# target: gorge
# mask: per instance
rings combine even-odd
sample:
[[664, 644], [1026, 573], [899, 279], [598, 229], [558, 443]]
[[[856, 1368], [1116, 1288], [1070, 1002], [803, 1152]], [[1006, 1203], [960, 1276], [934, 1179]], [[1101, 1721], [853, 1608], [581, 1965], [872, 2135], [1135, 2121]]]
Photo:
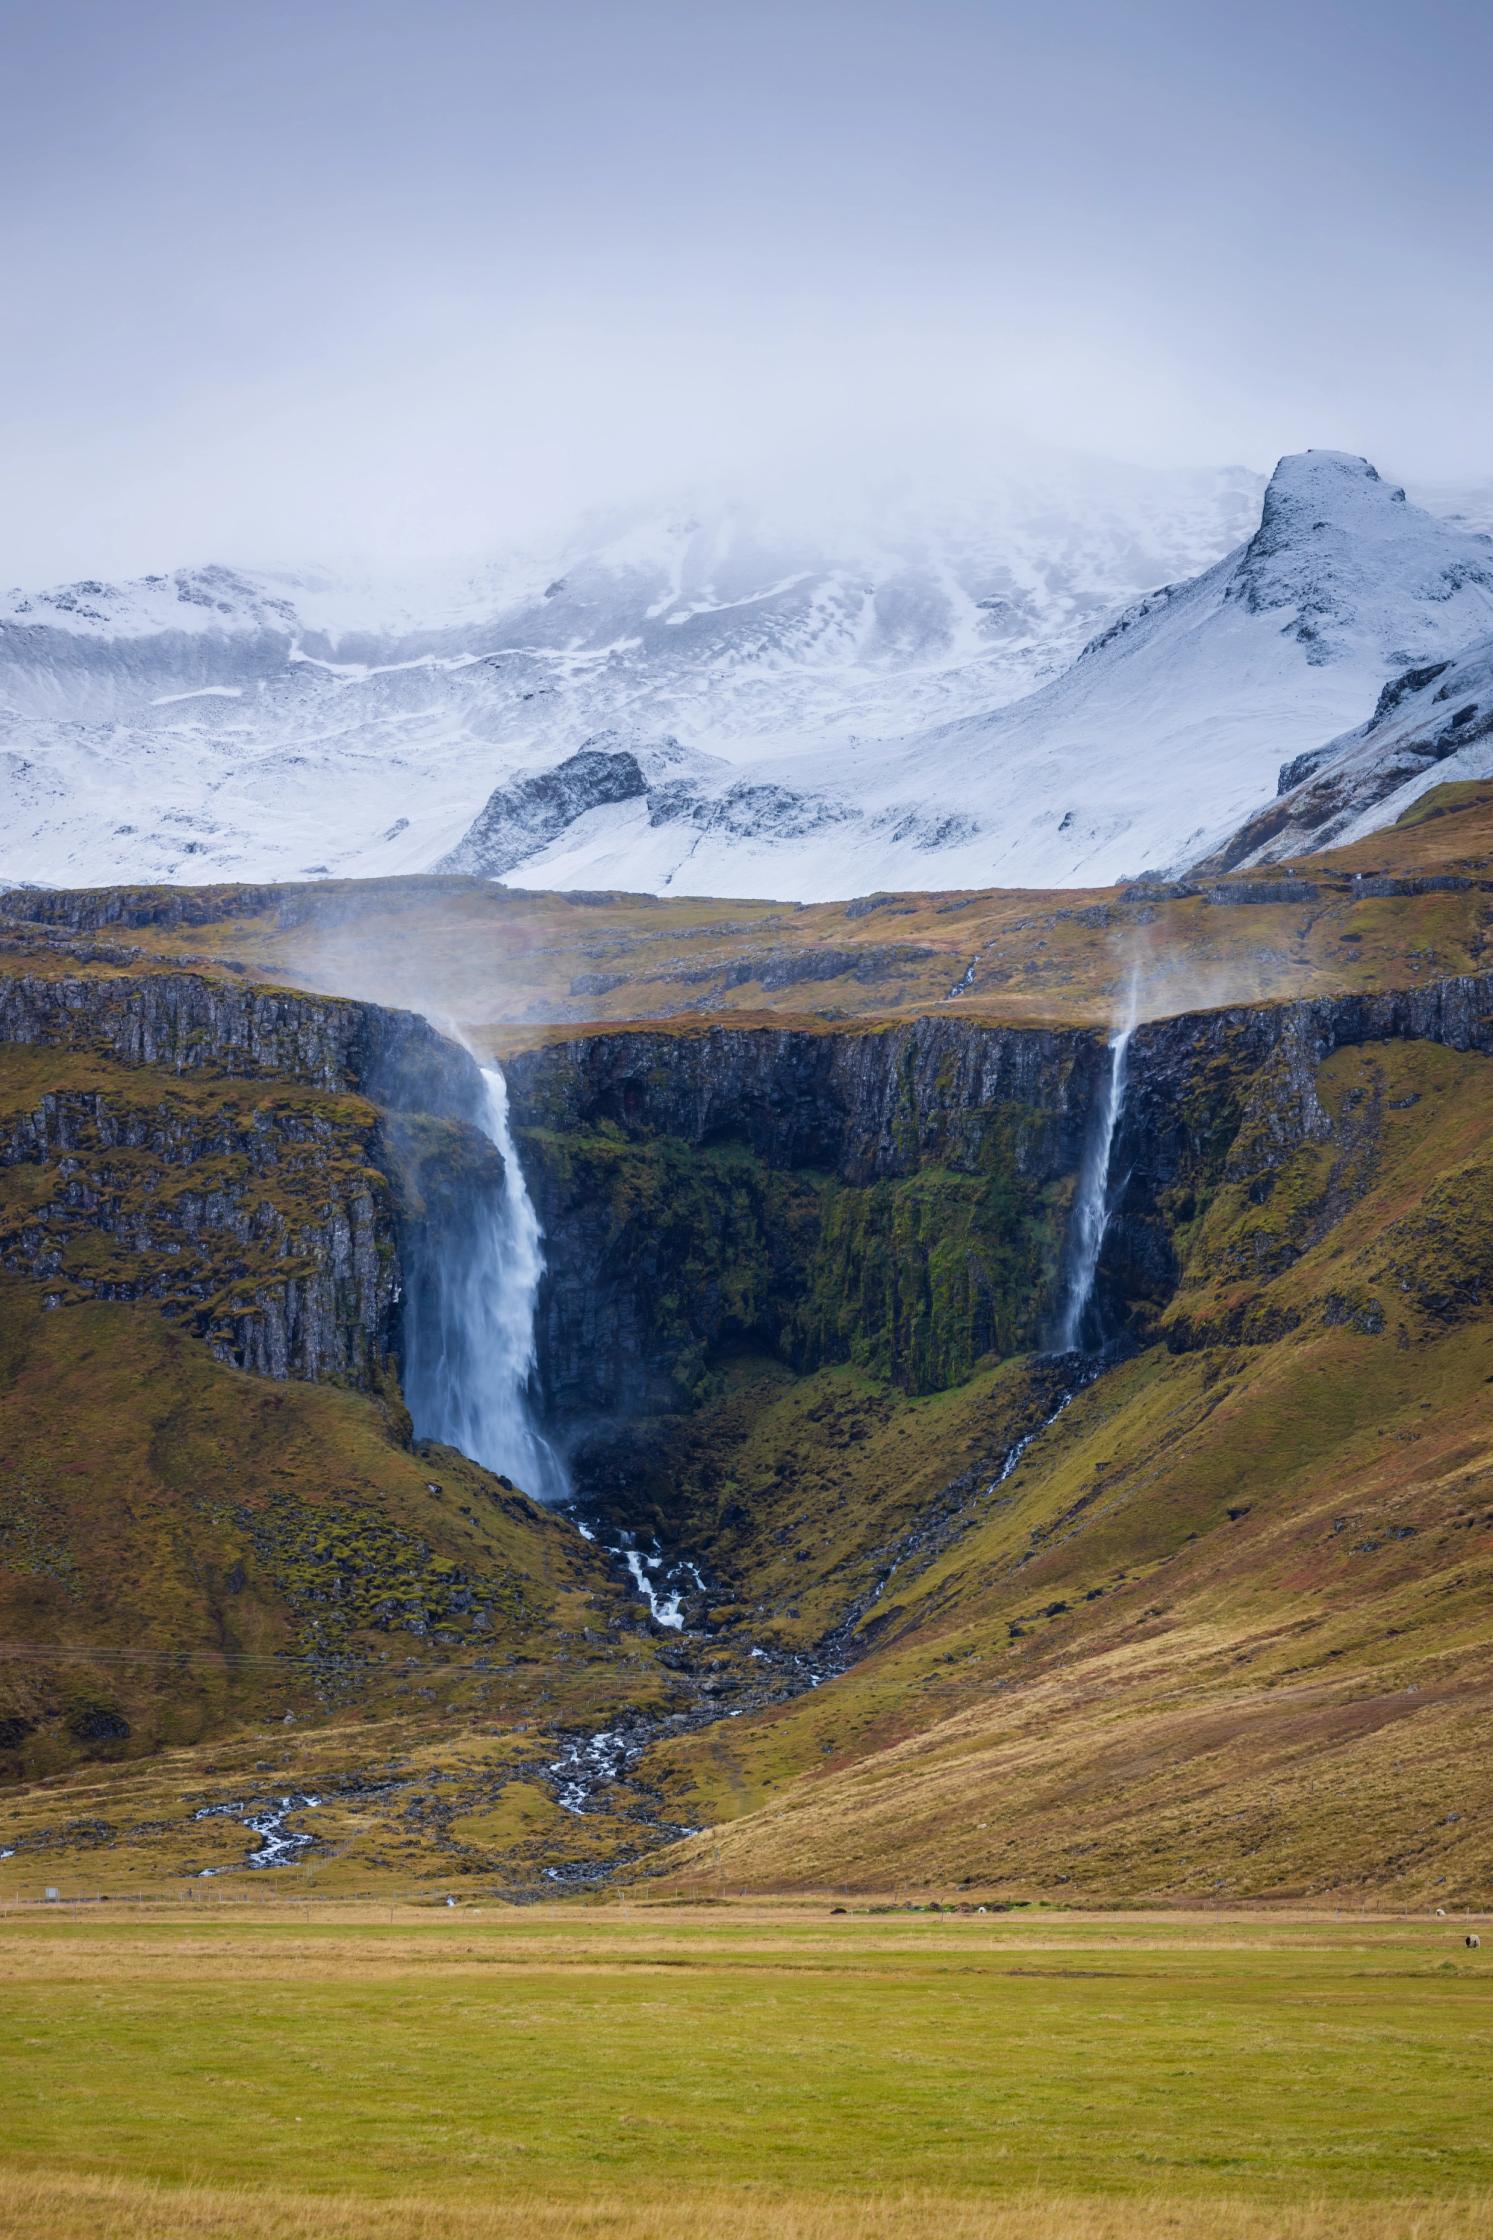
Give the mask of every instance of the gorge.
[[[7, 1875], [74, 1855], [122, 1881], [244, 1864], [234, 1833], [290, 1796], [319, 1800], [292, 1860], [352, 1889], [387, 1874], [524, 1892], [695, 1871], [705, 1843], [741, 1887], [912, 1880], [999, 1889], [1413, 1888], [1480, 1874], [1476, 1760], [1458, 1754], [1482, 1698], [1483, 1423], [1492, 1373], [1493, 1227], [1481, 1123], [1493, 1046], [1493, 978], [1482, 959], [1493, 806], [1454, 790], [1443, 814], [1280, 880], [1062, 903], [999, 937], [1012, 967], [1066, 941], [1066, 983], [1033, 1015], [982, 988], [992, 936], [962, 897], [916, 925], [944, 997], [901, 994], [883, 907], [829, 929], [834, 948], [876, 933], [858, 1010], [761, 1011], [758, 922], [733, 933], [741, 998], [611, 1019], [489, 1025], [435, 991], [460, 1041], [362, 987], [295, 987], [297, 953], [324, 973], [359, 897], [260, 890], [13, 893], [3, 904], [0, 1332], [8, 1353], [0, 1734]], [[424, 882], [426, 972], [472, 954], [470, 882]], [[627, 901], [559, 897], [539, 921], [632, 940]], [[1454, 1799], [1457, 1859], [1414, 1835], [1431, 1797]], [[1229, 1752], [1230, 1813], [1203, 1807], [1217, 1748]], [[808, 958], [819, 921], [808, 913], [767, 938]], [[1125, 1734], [1150, 1770], [1118, 1781], [1100, 1773]], [[662, 986], [656, 916], [637, 950], [650, 994]], [[1287, 984], [1243, 997], [1263, 945]], [[1418, 1751], [1389, 1768], [1394, 1725], [1412, 1716]], [[1126, 1007], [1140, 909], [1147, 977]]]

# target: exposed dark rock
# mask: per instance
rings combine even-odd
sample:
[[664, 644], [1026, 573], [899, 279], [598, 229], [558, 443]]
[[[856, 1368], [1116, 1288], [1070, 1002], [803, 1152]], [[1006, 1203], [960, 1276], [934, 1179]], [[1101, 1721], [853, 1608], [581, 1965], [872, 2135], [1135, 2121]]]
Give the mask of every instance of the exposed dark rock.
[[[1101, 1037], [1080, 1031], [993, 1028], [957, 1019], [925, 1019], [882, 1031], [715, 1027], [697, 1034], [649, 1030], [592, 1034], [525, 1054], [508, 1069], [527, 1170], [548, 1231], [549, 1270], [540, 1299], [540, 1365], [549, 1399], [571, 1417], [611, 1417], [691, 1404], [717, 1347], [760, 1345], [798, 1367], [858, 1358], [912, 1390], [929, 1390], [967, 1374], [981, 1354], [1040, 1346], [1049, 1327], [1071, 1186], [1107, 1059]], [[1493, 1054], [1493, 979], [1466, 977], [1388, 994], [1220, 1009], [1142, 1025], [1132, 1046], [1131, 1083], [1112, 1153], [1115, 1203], [1098, 1277], [1106, 1328], [1146, 1327], [1170, 1300], [1177, 1281], [1175, 1230], [1192, 1198], [1218, 1187], [1242, 1130], [1263, 1170], [1330, 1127], [1315, 1088], [1320, 1061], [1345, 1044], [1410, 1037]]]
[[1451, 665], [1449, 661], [1443, 661], [1410, 668], [1388, 681], [1381, 690], [1371, 720], [1378, 721], [1395, 711], [1405, 700], [1442, 676]]
[[0, 1213], [0, 1262], [47, 1285], [52, 1299], [149, 1300], [208, 1340], [220, 1358], [266, 1375], [373, 1385], [384, 1372], [394, 1346], [398, 1275], [390, 1194], [372, 1165], [375, 1131], [372, 1113], [361, 1129], [317, 1109], [225, 1104], [217, 1108], [80, 1090], [43, 1093], [34, 1109], [0, 1126], [0, 1168], [30, 1168], [35, 1176], [17, 1209]]
[[[0, 1042], [93, 1053], [126, 1072], [101, 1088], [46, 1092], [0, 1127], [0, 1168], [30, 1168], [35, 1177], [0, 1223], [0, 1262], [45, 1284], [53, 1304], [95, 1299], [149, 1301], [206, 1339], [222, 1359], [262, 1374], [374, 1386], [386, 1378], [397, 1351], [405, 1246], [467, 1216], [473, 1191], [501, 1187], [501, 1162], [474, 1122], [483, 1091], [473, 1060], [411, 1013], [173, 972], [0, 977]], [[223, 1080], [222, 1102], [161, 1094], [160, 1075]], [[274, 1084], [291, 1093], [255, 1097], [228, 1083]]]
[[415, 1015], [369, 1005], [178, 972], [144, 972], [131, 975], [59, 977], [28, 973], [0, 976], [0, 1042], [93, 1050], [128, 1066], [149, 1066], [180, 1073], [201, 1072], [242, 1079], [279, 1078], [327, 1091], [353, 1090], [390, 1103], [417, 1098], [431, 1109], [463, 1108], [472, 1099], [473, 1061]]
[[132, 1731], [129, 1721], [116, 1708], [98, 1703], [87, 1703], [77, 1707], [68, 1717], [67, 1726], [75, 1740], [87, 1742], [114, 1742], [128, 1740]]
[[1277, 781], [1277, 796], [1284, 796], [1315, 774], [1334, 755], [1334, 745], [1328, 744], [1301, 753], [1280, 766]]
[[462, 838], [436, 868], [443, 872], [465, 872], [497, 877], [540, 851], [583, 815], [599, 806], [643, 798], [649, 787], [636, 753], [587, 745], [551, 769], [497, 787]]
[[740, 780], [719, 793], [702, 790], [686, 777], [656, 785], [649, 793], [649, 818], [652, 825], [683, 821], [709, 831], [736, 837], [797, 838], [849, 818], [855, 813], [848, 805], [821, 794], [813, 794], [775, 783]]
[[990, 1028], [956, 1018], [927, 1017], [889, 1027], [826, 1032], [713, 1024], [702, 1032], [640, 1029], [579, 1036], [516, 1056], [505, 1066], [518, 1125], [559, 1131], [607, 1121], [637, 1136], [669, 1135], [696, 1146], [735, 1139], [778, 1167], [828, 1169], [853, 1182], [909, 1174], [928, 1159], [973, 1171], [995, 1111], [1019, 1115], [1012, 1154], [1020, 1171], [1045, 1181], [1070, 1170], [1099, 1064], [1096, 1039], [1082, 1029]]
[[1209, 904], [1220, 907], [1305, 903], [1318, 898], [1319, 890], [1311, 882], [1299, 879], [1281, 879], [1270, 881], [1253, 881], [1239, 880], [1205, 890], [1204, 898]]

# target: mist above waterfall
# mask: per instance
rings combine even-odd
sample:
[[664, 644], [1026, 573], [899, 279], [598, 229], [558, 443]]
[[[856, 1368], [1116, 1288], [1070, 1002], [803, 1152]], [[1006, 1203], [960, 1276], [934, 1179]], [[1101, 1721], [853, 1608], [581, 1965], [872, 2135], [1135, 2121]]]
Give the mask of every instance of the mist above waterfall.
[[506, 1084], [497, 1066], [480, 1066], [483, 1097], [474, 1119], [502, 1159], [501, 1188], [476, 1193], [457, 1221], [422, 1237], [405, 1303], [403, 1382], [416, 1435], [451, 1445], [544, 1503], [561, 1502], [571, 1490], [562, 1460], [537, 1427], [533, 1402], [536, 1300], [544, 1269], [542, 1234], [510, 1130]]

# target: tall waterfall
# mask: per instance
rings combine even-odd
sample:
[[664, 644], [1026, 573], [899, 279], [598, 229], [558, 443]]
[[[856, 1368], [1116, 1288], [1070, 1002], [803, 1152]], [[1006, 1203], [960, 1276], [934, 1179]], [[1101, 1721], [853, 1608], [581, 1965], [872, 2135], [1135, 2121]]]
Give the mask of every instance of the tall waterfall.
[[428, 1244], [406, 1303], [404, 1387], [416, 1434], [449, 1444], [543, 1502], [562, 1501], [570, 1490], [564, 1465], [535, 1423], [530, 1393], [535, 1363], [535, 1309], [544, 1263], [541, 1227], [525, 1182], [510, 1130], [506, 1084], [498, 1067], [481, 1066], [484, 1100], [475, 1120], [503, 1157], [503, 1189], [473, 1202], [458, 1230], [453, 1223]]
[[1097, 1334], [1090, 1330], [1098, 1266], [1113, 1204], [1111, 1164], [1116, 1131], [1124, 1103], [1129, 1045], [1136, 1025], [1137, 993], [1132, 981], [1125, 1013], [1108, 1041], [1109, 1065], [1095, 1126], [1091, 1128], [1080, 1172], [1068, 1241], [1065, 1285], [1057, 1341], [1060, 1352], [1093, 1351]]

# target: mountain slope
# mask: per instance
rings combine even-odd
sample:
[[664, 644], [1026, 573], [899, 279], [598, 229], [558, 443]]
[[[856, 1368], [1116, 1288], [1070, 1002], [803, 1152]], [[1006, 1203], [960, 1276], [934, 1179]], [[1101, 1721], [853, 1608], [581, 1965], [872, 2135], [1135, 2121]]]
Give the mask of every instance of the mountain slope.
[[1373, 706], [1386, 677], [1456, 655], [1493, 621], [1493, 540], [1455, 528], [1412, 506], [1365, 461], [1326, 451], [1282, 459], [1266, 493], [1260, 526], [1246, 544], [1200, 576], [1150, 594], [1103, 631], [1065, 674], [1024, 700], [921, 733], [891, 748], [859, 743], [754, 768], [755, 798], [738, 778], [729, 789], [654, 789], [646, 799], [589, 814], [509, 875], [529, 886], [607, 885], [818, 899], [893, 885], [1094, 884], [1195, 859], [1233, 831], [1272, 787], [1281, 763], [1328, 740]]
[[[247, 1866], [250, 1829], [289, 1802], [313, 1814], [303, 1866], [348, 1891], [411, 1880], [517, 1892], [594, 1880], [709, 1824], [711, 1834], [654, 1865], [745, 1885], [1196, 1899], [1341, 1890], [1475, 1904], [1493, 1868], [1483, 1730], [1493, 1689], [1487, 1596], [1493, 1552], [1493, 1169], [1486, 1142], [1493, 999], [1481, 924], [1490, 794], [1452, 786], [1384, 841], [1277, 876], [1077, 898], [943, 897], [913, 912], [993, 975], [986, 995], [906, 1002], [875, 908], [763, 911], [517, 895], [465, 880], [395, 883], [335, 942], [357, 888], [10, 896], [0, 1024], [6, 1272], [0, 1281], [0, 1601], [9, 1656], [0, 1665], [0, 1887], [160, 1888], [168, 1876]], [[592, 1540], [446, 1449], [409, 1446], [389, 1363], [214, 1354], [235, 1301], [335, 1270], [338, 1200], [382, 1187], [375, 1038], [408, 1054], [398, 1080], [431, 1101], [443, 1049], [422, 1027], [273, 984], [279, 944], [305, 937], [333, 982], [383, 905], [401, 952], [427, 944], [497, 1019], [511, 933], [563, 976], [599, 937], [639, 970], [631, 1019], [507, 1037], [513, 1134], [548, 1240], [534, 1333], [546, 1421], [563, 1440]], [[864, 942], [860, 1015], [647, 1018], [651, 949], [706, 932], [708, 1003], [741, 966]], [[1116, 1125], [1092, 1299], [1107, 1351], [1045, 1354], [1110, 1066], [1106, 1028], [1133, 943], [1177, 939], [1148, 979]], [[411, 1113], [422, 1189], [374, 1243], [382, 1285], [327, 1309], [379, 1326], [408, 1289], [412, 1222], [466, 1221], [483, 1176], [437, 1098]], [[1264, 946], [1276, 949], [1274, 993], [1198, 985]], [[649, 1566], [675, 1606], [659, 1627], [630, 1587]], [[1026, 973], [1058, 950], [1035, 1011]]]
[[564, 760], [600, 731], [635, 753], [674, 737], [696, 754], [738, 762], [851, 735], [878, 738], [1017, 696], [1061, 668], [1106, 616], [1164, 574], [1202, 567], [1246, 529], [1260, 483], [1251, 473], [1159, 474], [1055, 458], [963, 490], [879, 488], [850, 502], [831, 492], [747, 505], [717, 500], [659, 515], [586, 524], [549, 548], [407, 582], [351, 582], [208, 567], [116, 586], [92, 582], [0, 600], [0, 754], [10, 818], [0, 849], [3, 875], [72, 885], [121, 878], [278, 877], [425, 870], [456, 845], [489, 794]]
[[[847, 514], [741, 508], [603, 525], [552, 549], [444, 580], [365, 586], [210, 569], [12, 597], [0, 607], [0, 763], [11, 813], [0, 866], [27, 880], [275, 878], [460, 869], [523, 884], [828, 899], [883, 886], [1098, 883], [1212, 854], [1262, 806], [1283, 764], [1336, 756], [1391, 682], [1458, 656], [1493, 625], [1493, 539], [1413, 506], [1361, 459], [1311, 451], [1279, 463], [1253, 535], [1200, 574], [1185, 573], [1247, 527], [1251, 477], [1158, 477], [1048, 463], [1045, 482], [1011, 483], [953, 501], [929, 494]], [[1350, 778], [1347, 795], [1371, 816], [1376, 781]], [[1157, 592], [1147, 582], [1179, 561], [1182, 571]], [[1138, 588], [1147, 594], [1092, 634]]]
[[1255, 812], [1209, 859], [1209, 868], [1224, 870], [1279, 862], [1306, 850], [1358, 839], [1404, 813], [1433, 787], [1484, 779], [1493, 773], [1493, 638], [1485, 638], [1456, 660], [1440, 660], [1409, 669], [1385, 687], [1367, 723], [1282, 766], [1276, 800]]
[[[986, 1469], [955, 1481], [960, 1529], [931, 1539], [914, 1529], [858, 1621], [859, 1660], [825, 1687], [761, 1718], [664, 1746], [653, 1774], [684, 1786], [680, 1812], [715, 1824], [667, 1864], [685, 1886], [702, 1871], [735, 1888], [967, 1889], [1075, 1901], [1161, 1894], [1201, 1901], [1359, 1889], [1419, 1905], [1487, 1903], [1493, 1794], [1480, 1737], [1493, 1697], [1488, 1597], [1493, 1565], [1493, 1173], [1485, 1148], [1489, 1058], [1401, 1040], [1342, 1048], [1304, 1070], [1313, 1111], [1294, 1129], [1279, 1080], [1256, 1079], [1234, 1135], [1218, 1119], [1179, 1230], [1178, 1285], [1152, 1343], [1095, 1379], [1004, 1468], [994, 1464], [1024, 1430], [999, 1376], [969, 1385], [949, 1429], [984, 1428]], [[857, 1528], [862, 1499], [894, 1516], [900, 1485], [928, 1503], [926, 1442], [862, 1397], [819, 1391], [789, 1427], [801, 1458], [813, 1416], [833, 1421], [836, 1447], [809, 1453], [829, 1498], [810, 1546], [809, 1593], [839, 1559], [852, 1577], [865, 1570]], [[769, 1501], [752, 1559], [784, 1569], [772, 1535], [806, 1481], [775, 1489], [772, 1456], [740, 1444], [717, 1461], [720, 1500], [742, 1505], [760, 1473]]]

